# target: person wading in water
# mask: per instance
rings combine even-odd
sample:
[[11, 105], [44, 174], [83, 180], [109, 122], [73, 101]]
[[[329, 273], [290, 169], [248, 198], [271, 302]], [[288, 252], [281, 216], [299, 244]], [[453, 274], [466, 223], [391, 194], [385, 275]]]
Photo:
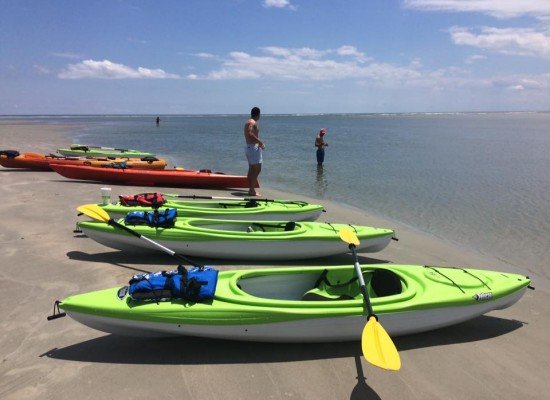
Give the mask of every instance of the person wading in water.
[[329, 144], [324, 141], [324, 136], [326, 133], [326, 129], [322, 128], [317, 136], [315, 140], [315, 147], [317, 147], [316, 155], [318, 166], [322, 166], [324, 159], [325, 153], [325, 149], [328, 145]]

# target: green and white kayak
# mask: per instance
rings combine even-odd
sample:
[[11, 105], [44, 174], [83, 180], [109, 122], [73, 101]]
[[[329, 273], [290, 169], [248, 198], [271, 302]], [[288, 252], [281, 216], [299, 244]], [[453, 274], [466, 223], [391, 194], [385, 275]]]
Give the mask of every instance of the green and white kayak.
[[[192, 303], [181, 300], [150, 302], [132, 300], [127, 296], [119, 300], [117, 287], [68, 297], [59, 303], [59, 307], [80, 323], [98, 330], [115, 334], [138, 336], [166, 336], [183, 335], [236, 340], [275, 342], [325, 342], [359, 340], [366, 321], [365, 311], [353, 265], [332, 267], [296, 267], [223, 271], [219, 273], [214, 300], [207, 303]], [[492, 311], [509, 307], [521, 298], [530, 282], [528, 277], [515, 274], [472, 269], [424, 266], [381, 264], [361, 267], [373, 308], [386, 331], [393, 336], [422, 332], [459, 323]]]
[[[178, 215], [185, 218], [202, 218], [215, 219], [238, 220], [287, 221], [315, 221], [323, 211], [323, 206], [300, 201], [280, 200], [263, 201], [259, 200], [226, 200], [222, 201], [202, 200], [192, 200], [188, 201], [165, 199], [166, 201], [158, 209], [162, 211], [168, 208], [177, 208]], [[154, 208], [147, 206], [125, 206], [120, 201], [115, 204], [97, 204], [113, 217], [120, 218], [126, 216], [127, 212], [140, 211], [149, 212]]]
[[155, 154], [148, 152], [144, 152], [136, 150], [105, 147], [74, 144], [67, 148], [63, 148], [57, 149], [57, 152], [65, 156], [94, 157], [124, 157], [133, 158], [154, 157]]
[[[157, 228], [144, 225], [128, 225], [132, 230], [161, 244], [177, 253], [201, 257], [246, 260], [288, 260], [321, 257], [349, 252], [347, 245], [340, 240], [339, 229], [346, 227], [354, 230], [361, 243], [358, 247], [358, 251], [369, 252], [377, 252], [386, 247], [394, 235], [394, 230], [352, 225], [313, 222], [239, 221], [190, 218], [178, 218], [173, 228]], [[98, 242], [112, 248], [128, 251], [158, 251], [157, 247], [128, 233], [121, 229], [102, 222], [84, 221], [77, 224], [84, 234]], [[119, 224], [126, 225], [123, 219], [119, 219]]]

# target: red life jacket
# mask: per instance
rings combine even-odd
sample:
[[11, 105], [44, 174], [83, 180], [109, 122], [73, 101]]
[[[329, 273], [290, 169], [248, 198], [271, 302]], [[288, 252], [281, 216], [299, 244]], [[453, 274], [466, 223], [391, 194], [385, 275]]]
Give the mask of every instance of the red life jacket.
[[166, 201], [160, 193], [141, 193], [143, 194], [129, 195], [120, 195], [119, 197], [121, 205], [128, 206], [147, 206], [157, 208], [163, 205]]

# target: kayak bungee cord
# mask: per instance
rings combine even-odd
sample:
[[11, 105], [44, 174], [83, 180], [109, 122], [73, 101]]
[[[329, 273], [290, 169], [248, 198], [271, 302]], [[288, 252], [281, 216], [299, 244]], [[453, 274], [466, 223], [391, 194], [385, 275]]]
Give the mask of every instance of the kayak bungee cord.
[[435, 267], [426, 265], [425, 268], [427, 268], [431, 269], [439, 274], [448, 280], [463, 293], [465, 294], [465, 291], [456, 283], [449, 277], [444, 274], [437, 269]]

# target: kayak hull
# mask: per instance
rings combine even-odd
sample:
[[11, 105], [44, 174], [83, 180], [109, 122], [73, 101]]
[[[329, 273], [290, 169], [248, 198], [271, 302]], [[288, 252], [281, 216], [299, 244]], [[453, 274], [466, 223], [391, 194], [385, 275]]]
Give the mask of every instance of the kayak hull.
[[[301, 343], [312, 342], [339, 342], [360, 340], [362, 331], [367, 321], [364, 315], [333, 318], [319, 318], [277, 323], [219, 326], [198, 325], [136, 321], [112, 318], [74, 312], [68, 312], [69, 316], [82, 324], [103, 332], [125, 336], [142, 337], [160, 337], [191, 336], [218, 339], [260, 342]], [[458, 307], [397, 313], [380, 316], [379, 321], [390, 336], [399, 336], [424, 332], [458, 324], [485, 314], [490, 311], [508, 307], [515, 303], [523, 296], [525, 288], [493, 303], [486, 303], [473, 306]]]
[[8, 157], [4, 155], [0, 155], [0, 165], [6, 168], [31, 169], [34, 170], [51, 171], [51, 168], [49, 167], [49, 163], [45, 156], [37, 153], [24, 153], [14, 157]]
[[[168, 201], [162, 205], [159, 209], [161, 211], [167, 208], [175, 208], [179, 215], [189, 218], [202, 218], [231, 220], [294, 221], [316, 221], [323, 211], [323, 206], [299, 201], [295, 201], [275, 200], [268, 202], [257, 201], [254, 207], [249, 206], [250, 202], [241, 200], [209, 201], [202, 201], [194, 200], [192, 201]], [[126, 216], [128, 212], [141, 211], [145, 212], [153, 210], [153, 207], [139, 206], [123, 206], [120, 202], [116, 204], [97, 204], [102, 208], [113, 218], [122, 218]]]
[[149, 186], [179, 187], [222, 188], [248, 188], [248, 181], [246, 176], [231, 175], [220, 173], [204, 172], [192, 170], [145, 170], [110, 168], [99, 168], [87, 166], [75, 166], [51, 164], [52, 169], [64, 177], [72, 179], [106, 182], [128, 185]]
[[9, 158], [0, 154], [0, 165], [6, 168], [15, 168], [48, 171], [52, 171], [50, 164], [90, 166], [102, 167], [118, 163], [124, 163], [127, 168], [150, 169], [164, 169], [167, 164], [165, 160], [158, 159], [154, 161], [146, 161], [139, 158], [118, 158], [96, 157], [61, 157], [52, 155], [48, 155], [36, 153], [23, 153], [16, 157]]
[[[351, 226], [340, 224], [326, 224], [310, 222], [301, 222], [294, 231], [266, 232], [246, 232], [248, 226], [254, 226], [259, 221], [230, 221], [195, 219], [188, 219], [176, 223], [176, 228], [152, 228], [145, 226], [129, 226], [133, 230], [178, 253], [196, 257], [251, 260], [290, 260], [323, 257], [349, 252], [347, 244], [342, 242], [338, 234], [339, 229]], [[161, 250], [151, 243], [100, 222], [79, 222], [78, 225], [82, 232], [90, 238], [108, 247], [129, 252], [148, 253]], [[360, 243], [356, 250], [363, 252], [378, 252], [385, 248], [390, 242], [394, 234], [392, 230], [357, 226]]]
[[[366, 321], [361, 295], [353, 300], [317, 301], [300, 301], [295, 295], [313, 285], [320, 271], [337, 269], [353, 271], [352, 265], [337, 267], [296, 267], [276, 269], [220, 272], [215, 298], [211, 303], [185, 303], [177, 301], [140, 303], [128, 299], [118, 300], [116, 288], [69, 297], [61, 302], [60, 307], [78, 322], [101, 331], [120, 335], [145, 337], [192, 336], [221, 339], [268, 342], [334, 342], [359, 340]], [[510, 307], [521, 298], [530, 282], [528, 278], [519, 275], [479, 270], [452, 269], [443, 267], [404, 266], [387, 264], [363, 266], [363, 271], [381, 269], [390, 270], [400, 278], [403, 286], [401, 293], [374, 298], [370, 287], [372, 304], [381, 324], [391, 336], [413, 334], [454, 325], [477, 317], [490, 311]], [[455, 285], [433, 273], [433, 268], [451, 276]], [[246, 276], [250, 276], [250, 283], [246, 282]]]
[[117, 149], [113, 148], [78, 145], [74, 145], [69, 148], [63, 148], [57, 149], [57, 152], [65, 156], [71, 156], [86, 157], [90, 156], [95, 157], [128, 157], [135, 158], [152, 157], [156, 155], [149, 152], [144, 152], [136, 150], [126, 149]]
[[[261, 260], [284, 260], [305, 259], [330, 256], [347, 252], [347, 246], [337, 238], [331, 241], [310, 239], [297, 241], [289, 240], [271, 240], [253, 241], [244, 239], [240, 240], [216, 240], [194, 241], [165, 240], [154, 238], [156, 242], [178, 253], [198, 257], [222, 259]], [[111, 248], [128, 252], [145, 254], [153, 252], [160, 251], [157, 247], [145, 241], [133, 236], [121, 235], [115, 233], [90, 230], [81, 226], [82, 232], [87, 236], [97, 242]], [[381, 237], [364, 239], [356, 249], [361, 252], [373, 253], [383, 250], [390, 243], [392, 236], [391, 234]]]

